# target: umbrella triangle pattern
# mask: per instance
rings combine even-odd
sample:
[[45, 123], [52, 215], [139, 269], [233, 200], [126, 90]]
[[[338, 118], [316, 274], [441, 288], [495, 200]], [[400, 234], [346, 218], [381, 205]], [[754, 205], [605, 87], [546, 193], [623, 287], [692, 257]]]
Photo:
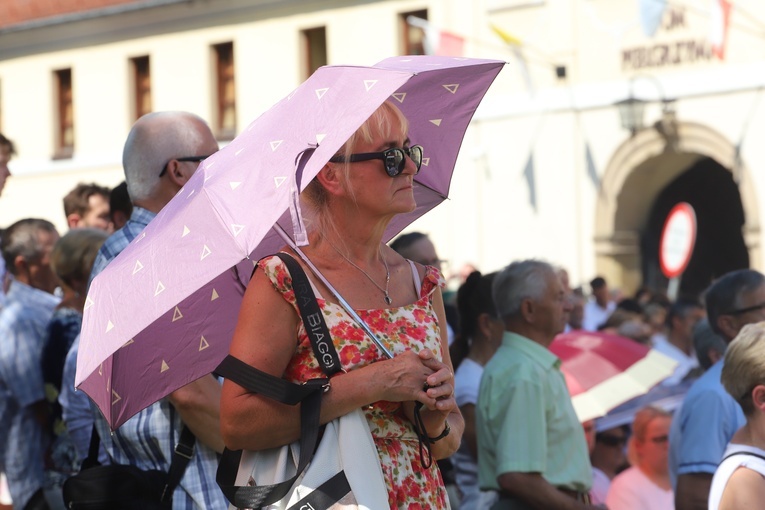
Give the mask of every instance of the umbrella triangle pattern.
[[[386, 241], [446, 198], [464, 134], [476, 108], [505, 62], [444, 57], [393, 57], [372, 67], [332, 66], [320, 68], [309, 79], [250, 124], [224, 148], [204, 161], [179, 193], [175, 196], [146, 228], [91, 284], [82, 329], [76, 384], [94, 400], [112, 427], [117, 427], [136, 412], [213, 370], [227, 353], [245, 289], [257, 260], [278, 251], [286, 242], [274, 227], [278, 225], [293, 239], [301, 239], [304, 222], [297, 195], [379, 105], [388, 100], [400, 108], [409, 121], [409, 138], [424, 148], [423, 171], [416, 176], [414, 186], [416, 209], [393, 219], [384, 235]], [[129, 339], [134, 341], [128, 348], [122, 348]]]

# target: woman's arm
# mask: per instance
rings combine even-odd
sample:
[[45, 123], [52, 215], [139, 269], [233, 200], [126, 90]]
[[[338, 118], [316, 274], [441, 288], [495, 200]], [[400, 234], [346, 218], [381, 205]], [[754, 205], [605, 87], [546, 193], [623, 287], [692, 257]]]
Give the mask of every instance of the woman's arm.
[[[230, 350], [232, 355], [264, 372], [281, 378], [296, 349], [298, 317], [294, 309], [272, 285], [268, 277], [257, 269], [245, 293]], [[418, 400], [431, 407], [436, 406], [437, 395], [429, 396], [422, 389], [426, 380], [434, 371], [413, 352], [407, 351], [390, 360], [380, 361], [332, 378], [330, 390], [323, 396], [321, 422], [325, 423], [365, 405], [381, 400], [396, 402]], [[248, 391], [228, 380], [223, 383], [221, 403], [221, 430], [226, 446], [232, 449], [256, 450], [284, 445], [298, 439], [300, 435], [299, 407], [286, 405]]]
[[[438, 459], [449, 457], [458, 449], [464, 430], [464, 421], [454, 398], [454, 375], [448, 348], [448, 337], [443, 299], [440, 289], [436, 289], [433, 296], [433, 307], [437, 315], [441, 337], [441, 348], [443, 355], [443, 362], [439, 362], [430, 350], [422, 350], [419, 355], [425, 365], [435, 372], [429, 376], [426, 381], [430, 387], [427, 391], [428, 396], [435, 399], [435, 405], [425, 405], [420, 411], [428, 436], [436, 437], [444, 431], [447, 421], [451, 430], [447, 436], [431, 445], [433, 458]], [[407, 407], [408, 415], [411, 410]]]

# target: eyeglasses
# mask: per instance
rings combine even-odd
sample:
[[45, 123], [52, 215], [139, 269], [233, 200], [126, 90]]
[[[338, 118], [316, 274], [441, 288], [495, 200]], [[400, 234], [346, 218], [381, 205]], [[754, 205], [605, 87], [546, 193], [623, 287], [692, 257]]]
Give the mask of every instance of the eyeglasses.
[[200, 162], [208, 158], [211, 155], [204, 155], [202, 156], [192, 156], [186, 157], [172, 158], [166, 162], [159, 176], [160, 178], [167, 172], [167, 168], [170, 162], [174, 160], [181, 162]]
[[409, 156], [411, 160], [415, 163], [417, 170], [415, 174], [419, 172], [422, 163], [423, 147], [418, 145], [414, 145], [408, 148], [393, 148], [378, 152], [353, 154], [348, 156], [334, 156], [328, 161], [336, 163], [349, 163], [380, 159], [384, 161], [386, 173], [391, 177], [399, 176], [404, 170], [406, 163], [406, 156]]
[[730, 316], [742, 315], [751, 312], [761, 310], [765, 308], [765, 302], [759, 304], [745, 308], [732, 310], [721, 314], [722, 315], [732, 315]]
[[624, 447], [627, 441], [627, 438], [623, 436], [617, 436], [598, 434], [596, 437], [596, 441], [610, 447]]

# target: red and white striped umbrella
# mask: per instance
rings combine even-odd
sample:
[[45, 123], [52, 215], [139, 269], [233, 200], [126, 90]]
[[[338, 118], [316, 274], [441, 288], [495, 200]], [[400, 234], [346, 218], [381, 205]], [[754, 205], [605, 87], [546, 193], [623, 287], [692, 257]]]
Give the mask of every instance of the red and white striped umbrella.
[[585, 331], [574, 331], [569, 333], [558, 335], [550, 346], [550, 351], [561, 359], [561, 369], [565, 377], [576, 413], [582, 422], [602, 416], [619, 405], [635, 397], [646, 393], [654, 386], [672, 374], [677, 364], [675, 360], [633, 340], [615, 335]]

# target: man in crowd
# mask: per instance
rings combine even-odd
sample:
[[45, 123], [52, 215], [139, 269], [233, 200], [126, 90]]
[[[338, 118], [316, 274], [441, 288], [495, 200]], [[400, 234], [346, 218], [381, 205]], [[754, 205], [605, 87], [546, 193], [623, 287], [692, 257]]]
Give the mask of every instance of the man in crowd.
[[8, 165], [13, 155], [15, 155], [15, 147], [12, 141], [7, 138], [0, 132], [0, 195], [1, 195], [7, 179], [11, 174]]
[[554, 337], [564, 329], [566, 313], [570, 311], [570, 302], [553, 267], [542, 261], [528, 260], [512, 263], [497, 275], [493, 285], [493, 296], [497, 310], [506, 325], [501, 347], [486, 366], [482, 377], [477, 408], [479, 483], [483, 491], [495, 491], [498, 499], [492, 509], [552, 509], [563, 510], [588, 508], [592, 476], [584, 431], [574, 411], [558, 358], [547, 349]]
[[69, 228], [95, 228], [110, 232], [114, 230], [111, 222], [109, 204], [109, 190], [94, 183], [88, 184], [80, 183], [63, 198], [64, 211]]
[[[215, 480], [218, 461], [217, 453], [224, 450], [219, 428], [220, 384], [210, 374], [174, 392], [141, 412], [111, 434], [104, 419], [99, 417], [96, 423], [101, 440], [110, 458], [116, 463], [136, 465], [139, 469], [155, 469], [167, 472], [183, 425], [187, 425], [196, 437], [196, 447], [182, 479], [173, 496], [173, 508], [226, 509], [227, 503]], [[193, 175], [200, 161], [218, 150], [218, 145], [207, 124], [195, 115], [183, 112], [155, 112], [143, 116], [133, 126], [124, 145], [123, 164], [128, 190], [134, 207], [131, 216], [125, 227], [111, 235], [102, 247], [95, 261], [91, 279], [100, 273], [147, 225]]]
[[597, 331], [599, 327], [607, 320], [616, 307], [616, 303], [611, 300], [608, 286], [606, 280], [602, 277], [598, 276], [590, 282], [592, 297], [586, 304], [584, 310], [583, 325], [583, 329], [590, 331]]
[[685, 299], [679, 299], [669, 307], [666, 322], [666, 334], [657, 334], [653, 336], [653, 347], [660, 352], [679, 362], [673, 374], [662, 382], [662, 386], [675, 386], [681, 383], [685, 377], [690, 374], [695, 377], [699, 367], [699, 363], [694, 348], [693, 340], [694, 336], [694, 326], [705, 317], [705, 311], [701, 304], [697, 301]]
[[109, 209], [111, 221], [115, 230], [119, 230], [126, 224], [132, 213], [132, 204], [127, 189], [127, 183], [124, 181], [111, 190], [109, 197]]
[[[709, 492], [713, 475], [734, 432], [745, 424], [745, 418], [739, 405], [724, 389], [720, 381], [723, 359], [711, 366], [693, 385], [688, 392], [680, 410], [676, 411], [670, 431], [669, 451], [670, 474], [674, 485], [676, 510], [702, 510], [707, 508]], [[729, 344], [744, 325], [765, 320], [765, 276], [754, 270], [744, 269], [728, 273], [712, 284], [706, 293], [707, 316], [711, 328]]]
[[[11, 175], [8, 164], [15, 153], [15, 148], [13, 142], [0, 133], [0, 195], [1, 195], [7, 179]], [[0, 256], [0, 311], [3, 307], [5, 298], [6, 276], [6, 271], [3, 259]]]
[[[6, 475], [15, 509], [44, 510], [50, 508], [45, 498], [44, 449], [46, 444], [47, 410], [41, 366], [42, 347], [46, 337], [46, 327], [59, 301], [53, 294], [58, 282], [50, 264], [50, 254], [59, 236], [52, 223], [39, 219], [24, 219], [13, 224], [2, 233], [2, 255], [12, 279], [4, 308], [0, 314], [0, 464]], [[60, 493], [57, 498], [63, 504]]]

